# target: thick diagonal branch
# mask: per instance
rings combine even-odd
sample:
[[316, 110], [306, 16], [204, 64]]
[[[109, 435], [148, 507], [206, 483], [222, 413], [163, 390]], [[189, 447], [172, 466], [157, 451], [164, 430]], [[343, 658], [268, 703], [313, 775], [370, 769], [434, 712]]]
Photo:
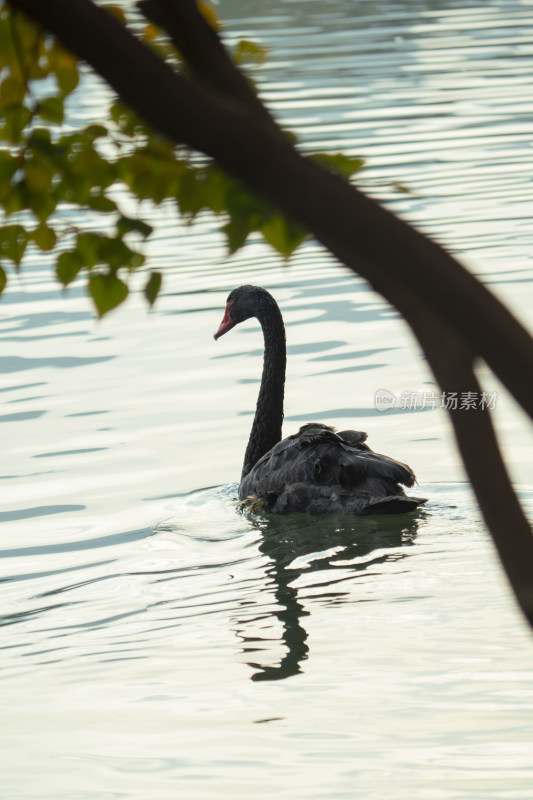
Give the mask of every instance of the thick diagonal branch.
[[[449, 411], [460, 453], [470, 481], [478, 500], [482, 513], [518, 602], [533, 628], [533, 538], [530, 527], [512, 485], [499, 448], [489, 412], [478, 405], [468, 410], [459, 407]], [[479, 398], [482, 390], [474, 371], [474, 356], [454, 333], [426, 314], [421, 312], [411, 323], [414, 331], [427, 356], [437, 381], [445, 393], [456, 393], [460, 397], [467, 393]]]
[[243, 73], [235, 67], [217, 32], [210, 25], [200, 11], [196, 0], [142, 0], [138, 4], [141, 10], [149, 16], [154, 10], [162, 13], [165, 28], [183, 57], [193, 78], [228, 101], [237, 100], [242, 110], [248, 109], [250, 116], [256, 117], [276, 135], [283, 135], [281, 130], [271, 116], [268, 110], [259, 99]]

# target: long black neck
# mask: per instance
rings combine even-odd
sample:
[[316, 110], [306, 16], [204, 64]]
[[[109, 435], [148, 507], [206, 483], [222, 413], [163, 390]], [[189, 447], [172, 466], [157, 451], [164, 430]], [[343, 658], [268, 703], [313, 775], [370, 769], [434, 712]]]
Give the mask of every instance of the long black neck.
[[286, 362], [286, 345], [284, 324], [280, 310], [274, 300], [269, 295], [267, 303], [262, 303], [256, 315], [263, 329], [265, 349], [261, 385], [257, 402], [255, 416], [245, 455], [242, 473], [242, 479], [247, 475], [260, 458], [281, 440]]

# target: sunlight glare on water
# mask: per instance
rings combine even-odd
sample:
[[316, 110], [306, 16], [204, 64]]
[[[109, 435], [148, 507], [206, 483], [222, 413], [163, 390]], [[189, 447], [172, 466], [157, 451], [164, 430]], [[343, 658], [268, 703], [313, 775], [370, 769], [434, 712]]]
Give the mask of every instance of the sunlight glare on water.
[[[149, 313], [139, 292], [101, 323], [94, 320], [81, 280], [63, 296], [54, 281], [52, 260], [30, 252], [27, 266], [2, 297], [0, 372], [2, 621], [2, 796], [8, 798], [229, 798], [445, 800], [529, 800], [533, 778], [533, 684], [531, 636], [515, 605], [467, 485], [441, 408], [400, 408], [400, 396], [436, 390], [413, 336], [396, 313], [364, 281], [345, 272], [311, 242], [285, 267], [257, 239], [229, 261], [215, 221], [206, 214], [189, 228], [165, 205], [142, 208], [157, 230], [148, 247], [149, 266], [165, 272], [164, 294]], [[285, 0], [250, 8], [238, 0], [221, 0], [218, 8], [228, 43], [248, 37], [271, 48], [266, 64], [255, 74], [261, 94], [307, 150], [333, 150], [366, 157], [360, 185], [450, 248], [530, 325], [531, 291], [531, 73], [533, 66], [533, 7], [531, 3], [387, 2], [368, 2]], [[288, 359], [284, 431], [289, 434], [311, 419], [368, 431], [370, 446], [414, 467], [427, 505], [413, 515], [351, 519], [247, 514], [237, 507], [237, 484], [259, 385], [263, 344], [259, 325], [250, 321], [214, 343], [228, 291], [247, 281], [266, 286], [279, 301], [287, 325]], [[480, 365], [484, 387], [498, 393], [494, 417], [528, 514], [533, 512], [533, 465], [530, 430], [520, 411]], [[87, 92], [72, 102], [71, 119], [95, 120], [102, 104], [102, 86], [86, 77]], [[373, 397], [380, 388], [396, 395], [396, 407], [380, 413]], [[100, 221], [82, 218], [87, 229]]]

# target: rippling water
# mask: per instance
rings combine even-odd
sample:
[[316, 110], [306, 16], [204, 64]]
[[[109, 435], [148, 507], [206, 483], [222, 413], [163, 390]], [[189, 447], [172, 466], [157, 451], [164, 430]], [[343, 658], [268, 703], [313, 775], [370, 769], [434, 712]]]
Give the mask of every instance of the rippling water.
[[[2, 299], [0, 368], [2, 621], [2, 795], [8, 798], [187, 797], [377, 798], [450, 800], [530, 797], [533, 774], [533, 644], [508, 590], [465, 480], [441, 409], [376, 411], [375, 390], [421, 394], [436, 388], [402, 319], [360, 280], [354, 280], [311, 243], [285, 268], [258, 240], [229, 262], [211, 217], [188, 229], [167, 207], [146, 211], [158, 228], [149, 252], [151, 266], [165, 268], [165, 294], [149, 314], [139, 294], [100, 324], [93, 319], [82, 283], [62, 295], [51, 279], [51, 263], [35, 255]], [[457, 253], [528, 324], [532, 295], [531, 242], [533, 3], [277, 1], [252, 9], [236, 0], [222, 0], [219, 8], [228, 41], [248, 36], [273, 48], [257, 78], [262, 93], [284, 124], [296, 131], [304, 148], [342, 150], [368, 159], [360, 184]], [[289, 358], [285, 431], [313, 418], [369, 431], [370, 446], [412, 464], [429, 504], [413, 516], [363, 519], [247, 516], [236, 509], [236, 486], [261, 374], [262, 338], [252, 322], [213, 342], [229, 288], [245, 282], [261, 283], [278, 297], [286, 320]], [[507, 394], [479, 368], [487, 391], [497, 391], [497, 425], [526, 507], [533, 513], [533, 464], [530, 430]], [[94, 119], [102, 102], [100, 85], [89, 83], [93, 91], [72, 102], [71, 119]]]

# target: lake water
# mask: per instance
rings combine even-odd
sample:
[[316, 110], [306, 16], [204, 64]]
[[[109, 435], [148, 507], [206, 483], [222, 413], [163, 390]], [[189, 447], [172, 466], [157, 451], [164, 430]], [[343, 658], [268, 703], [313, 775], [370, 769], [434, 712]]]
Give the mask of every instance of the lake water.
[[[144, 210], [158, 229], [148, 249], [150, 266], [165, 269], [164, 293], [153, 312], [147, 312], [140, 293], [102, 322], [95, 321], [81, 281], [63, 295], [53, 280], [50, 259], [32, 255], [21, 277], [12, 281], [0, 305], [2, 640], [1, 794], [6, 798], [252, 798], [434, 800], [529, 800], [533, 784], [533, 639], [514, 602], [466, 482], [443, 410], [401, 408], [401, 400], [436, 388], [413, 338], [396, 312], [311, 242], [286, 267], [257, 240], [229, 261], [213, 220], [206, 216], [190, 229], [168, 207]], [[533, 2], [355, 2], [304, 0], [251, 4], [222, 0], [218, 7], [228, 41], [251, 37], [273, 49], [257, 77], [264, 97], [306, 149], [342, 151], [368, 159], [359, 184], [454, 251], [529, 325], [532, 292], [533, 66]], [[386, 518], [251, 518], [238, 514], [233, 501], [261, 375], [262, 337], [253, 321], [213, 342], [228, 291], [245, 281], [264, 285], [278, 298], [287, 323], [288, 351], [285, 432], [311, 419], [368, 431], [370, 445], [413, 466], [429, 504], [415, 515]], [[531, 429], [508, 395], [480, 367], [480, 377], [495, 399], [498, 430], [525, 504], [533, 515], [533, 464]], [[71, 119], [98, 119], [102, 89], [92, 81], [90, 93], [72, 101]], [[395, 393], [395, 409], [377, 412], [373, 396], [379, 388]]]

